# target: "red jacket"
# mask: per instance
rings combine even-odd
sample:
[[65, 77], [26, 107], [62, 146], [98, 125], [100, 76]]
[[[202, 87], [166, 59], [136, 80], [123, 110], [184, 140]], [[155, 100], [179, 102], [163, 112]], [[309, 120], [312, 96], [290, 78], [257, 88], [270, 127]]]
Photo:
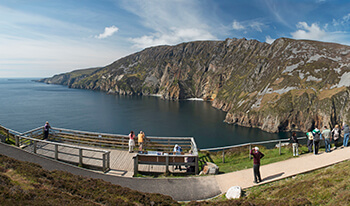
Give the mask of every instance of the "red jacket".
[[254, 164], [260, 164], [260, 159], [264, 157], [264, 154], [259, 151], [255, 151], [253, 148], [250, 153], [252, 156], [253, 154], [253, 160]]

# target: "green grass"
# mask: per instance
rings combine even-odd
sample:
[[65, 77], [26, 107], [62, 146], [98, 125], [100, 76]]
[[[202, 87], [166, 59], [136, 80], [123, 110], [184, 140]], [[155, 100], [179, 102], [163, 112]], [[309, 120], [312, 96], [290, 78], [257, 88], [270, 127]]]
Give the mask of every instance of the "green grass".
[[[248, 147], [239, 147], [241, 148], [236, 148], [225, 151], [225, 163], [223, 163], [222, 158], [222, 152], [200, 152], [199, 157], [204, 160], [215, 163], [219, 168], [220, 173], [227, 173], [245, 169], [253, 167], [253, 160], [249, 158], [249, 151]], [[281, 151], [281, 155], [279, 155], [279, 149], [277, 148], [271, 149], [267, 149], [262, 146], [259, 146], [260, 150], [265, 156], [261, 160], [261, 165], [264, 165], [285, 160], [292, 158], [298, 158], [293, 156], [292, 150], [291, 146], [282, 147]], [[307, 146], [299, 146], [299, 153], [303, 154], [307, 153]]]
[[240, 199], [232, 200], [227, 200], [224, 195], [210, 201], [198, 202], [192, 201], [187, 205], [266, 205], [278, 206], [293, 205], [327, 205], [331, 206], [336, 205], [349, 205], [350, 199], [350, 179], [348, 178], [350, 175], [350, 161], [346, 161], [329, 167], [305, 174], [300, 175], [271, 183], [261, 185], [244, 190], [243, 195]]

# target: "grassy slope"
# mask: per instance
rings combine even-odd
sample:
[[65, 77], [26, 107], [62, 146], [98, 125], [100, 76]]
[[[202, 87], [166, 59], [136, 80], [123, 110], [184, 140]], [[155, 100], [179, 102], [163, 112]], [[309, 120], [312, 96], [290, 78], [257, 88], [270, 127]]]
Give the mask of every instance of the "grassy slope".
[[99, 179], [86, 178], [61, 171], [48, 171], [43, 169], [38, 165], [31, 163], [23, 162], [1, 155], [0, 156], [0, 205], [89, 205], [175, 205], [179, 204], [168, 196], [157, 194], [153, 194], [143, 193], [109, 183]]
[[299, 205], [349, 205], [350, 201], [350, 179], [348, 178], [350, 175], [350, 161], [346, 161], [320, 170], [279, 181], [251, 188], [247, 190], [243, 191], [243, 197], [237, 200], [226, 200], [222, 197], [212, 201], [199, 202], [192, 202], [188, 205], [274, 205], [272, 206]]

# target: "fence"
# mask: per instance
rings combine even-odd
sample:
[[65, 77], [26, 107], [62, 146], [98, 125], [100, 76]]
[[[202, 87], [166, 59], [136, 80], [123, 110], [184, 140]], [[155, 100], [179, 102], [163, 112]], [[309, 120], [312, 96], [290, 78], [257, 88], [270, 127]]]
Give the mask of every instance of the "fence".
[[[274, 146], [277, 142], [277, 145], [276, 145], [279, 149], [279, 155], [281, 155], [281, 149], [283, 145], [283, 142], [287, 142], [290, 140], [288, 139], [281, 139], [277, 140], [273, 140], [257, 142], [246, 143], [237, 145], [221, 147], [212, 148], [200, 149], [200, 151], [222, 151], [222, 162], [225, 163], [225, 150], [228, 150], [234, 148], [244, 147], [248, 147], [248, 150], [249, 158], [251, 158], [250, 152], [252, 148], [252, 146], [257, 145], [267, 145], [271, 146], [273, 144]], [[305, 141], [308, 138], [304, 137], [298, 137], [299, 142]]]
[[9, 129], [1, 125], [0, 126], [0, 136], [1, 142], [6, 142], [10, 140], [15, 141], [15, 136], [17, 135], [21, 135], [21, 133], [14, 130]]
[[[33, 138], [21, 135], [16, 135], [16, 144], [18, 141], [18, 146], [31, 152], [56, 159], [57, 160], [63, 161], [71, 163], [75, 163], [79, 166], [91, 167], [95, 168], [96, 167], [101, 167], [103, 172], [107, 172], [110, 168], [110, 151], [103, 150], [99, 149], [89, 148], [60, 143]], [[102, 158], [96, 157], [96, 153], [100, 153]]]
[[[49, 139], [61, 142], [68, 142], [74, 144], [94, 146], [101, 147], [116, 148], [123, 149], [128, 149], [129, 135], [123, 135], [103, 133], [90, 132], [74, 130], [53, 127], [50, 131]], [[145, 148], [148, 150], [152, 150], [170, 152], [172, 151], [175, 144], [180, 145], [185, 152], [191, 150], [195, 155], [199, 153], [194, 138], [190, 137], [149, 137], [145, 138]], [[42, 139], [43, 137], [43, 126], [24, 133], [22, 134], [29, 136], [33, 138]], [[135, 138], [136, 143], [138, 138]]]
[[[16, 146], [31, 152], [59, 160], [75, 164], [82, 166], [96, 168], [102, 168], [102, 172], [107, 172], [110, 168], [110, 152], [105, 150], [89, 148], [78, 146], [49, 141], [41, 140], [43, 137], [43, 127], [39, 127], [35, 129], [22, 133], [9, 129], [0, 125], [0, 133], [1, 141], [5, 142], [9, 140], [13, 140]], [[101, 154], [101, 158], [95, 157], [97, 152]]]

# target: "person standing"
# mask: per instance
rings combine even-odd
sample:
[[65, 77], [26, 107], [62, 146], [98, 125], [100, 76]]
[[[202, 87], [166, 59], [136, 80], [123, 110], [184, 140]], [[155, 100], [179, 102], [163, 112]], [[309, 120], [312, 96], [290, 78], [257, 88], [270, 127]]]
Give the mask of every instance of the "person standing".
[[327, 153], [331, 151], [331, 131], [326, 127], [328, 126], [324, 126], [324, 128], [322, 132], [322, 137], [324, 138], [325, 146], [325, 152]]
[[338, 144], [338, 141], [340, 136], [340, 132], [341, 132], [338, 124], [336, 125], [335, 126], [332, 131], [332, 133], [334, 144], [334, 149], [336, 149]]
[[313, 139], [314, 145], [314, 153], [315, 155], [318, 154], [319, 147], [319, 143], [321, 138], [321, 134], [320, 130], [316, 127], [312, 132], [314, 137]]
[[250, 152], [250, 153], [253, 157], [253, 165], [254, 179], [254, 183], [258, 183], [262, 181], [261, 179], [260, 170], [260, 159], [264, 157], [264, 154], [260, 152], [258, 147], [254, 147]]
[[350, 129], [349, 131], [349, 127], [344, 121], [342, 129], [344, 134], [343, 146], [346, 147], [348, 146], [349, 137]]
[[139, 135], [138, 133], [138, 137], [139, 151], [142, 152], [143, 151], [143, 147], [145, 135], [143, 131], [140, 131]]
[[293, 156], [299, 156], [298, 149], [298, 140], [295, 132], [293, 132], [291, 137], [289, 139], [292, 144], [293, 150]]
[[[182, 150], [181, 146], [180, 146], [177, 144], [176, 143], [173, 149], [173, 154], [176, 155], [181, 155]], [[181, 165], [177, 165], [176, 164], [175, 169], [180, 169], [178, 170], [182, 171]]]
[[306, 135], [308, 139], [307, 143], [308, 151], [309, 153], [313, 151], [313, 137], [314, 137], [311, 131], [311, 129], [308, 129], [308, 133], [307, 131]]
[[48, 139], [49, 133], [49, 131], [51, 127], [48, 121], [47, 120], [44, 126], [44, 139], [43, 137], [44, 140]]
[[129, 135], [129, 153], [135, 152], [133, 151], [133, 147], [135, 146], [135, 142], [134, 141], [135, 135], [133, 131], [131, 131]]

